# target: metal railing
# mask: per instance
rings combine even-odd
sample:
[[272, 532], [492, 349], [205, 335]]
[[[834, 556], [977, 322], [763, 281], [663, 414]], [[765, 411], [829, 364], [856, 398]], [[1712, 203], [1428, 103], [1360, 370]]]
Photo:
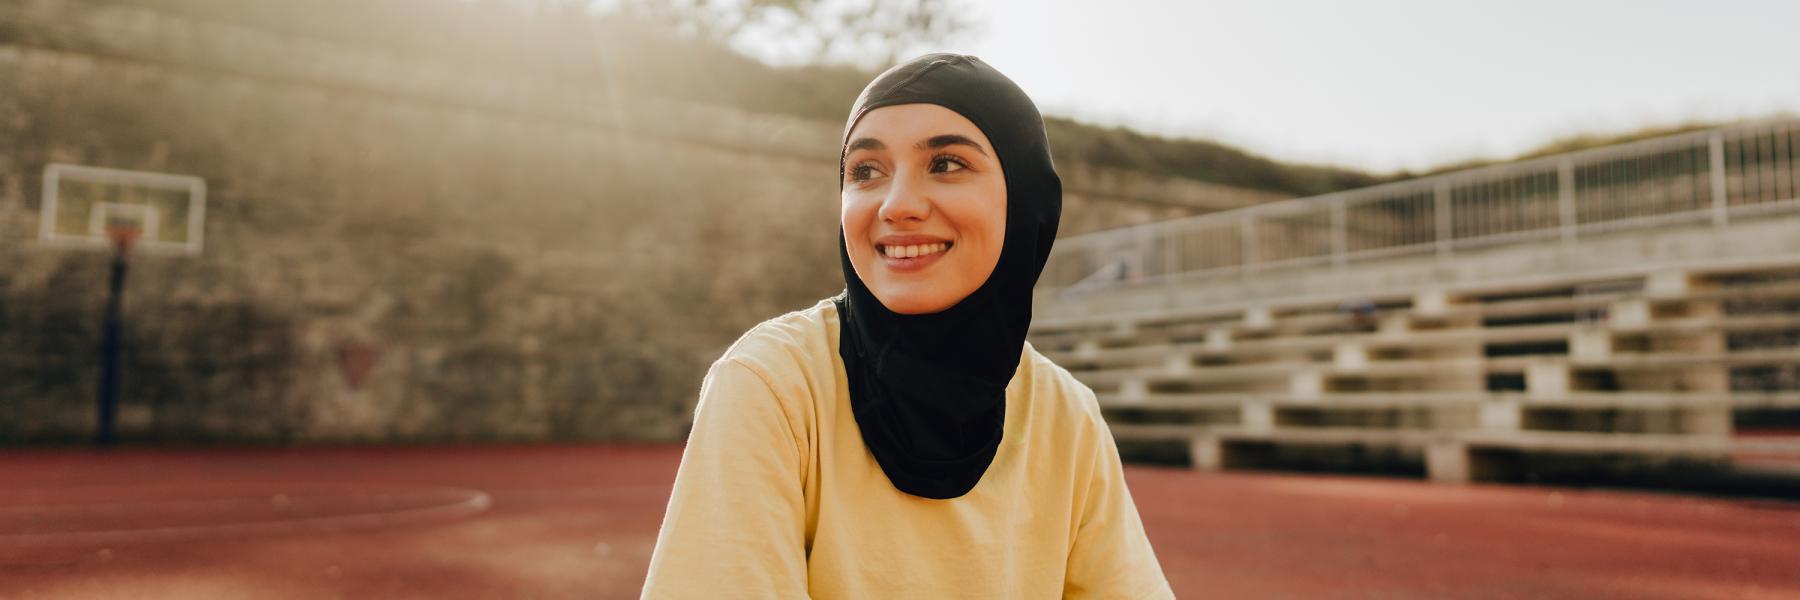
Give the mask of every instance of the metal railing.
[[1240, 277], [1274, 269], [1341, 268], [1359, 262], [1395, 257], [1435, 254], [1438, 260], [1451, 259], [1459, 250], [1532, 242], [1576, 243], [1582, 235], [1625, 229], [1649, 229], [1683, 223], [1709, 223], [1716, 228], [1728, 228], [1732, 220], [1763, 213], [1800, 210], [1800, 120], [1788, 119], [1747, 123], [1215, 213], [1059, 239], [1040, 283], [1040, 291], [1106, 290], [1126, 286], [1190, 283]]

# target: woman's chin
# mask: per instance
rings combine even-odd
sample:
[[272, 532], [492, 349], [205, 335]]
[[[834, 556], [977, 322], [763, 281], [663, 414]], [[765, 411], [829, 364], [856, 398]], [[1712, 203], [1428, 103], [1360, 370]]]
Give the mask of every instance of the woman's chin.
[[899, 314], [915, 315], [940, 312], [953, 306], [961, 298], [950, 298], [941, 293], [928, 292], [919, 292], [874, 293], [876, 297], [889, 311]]

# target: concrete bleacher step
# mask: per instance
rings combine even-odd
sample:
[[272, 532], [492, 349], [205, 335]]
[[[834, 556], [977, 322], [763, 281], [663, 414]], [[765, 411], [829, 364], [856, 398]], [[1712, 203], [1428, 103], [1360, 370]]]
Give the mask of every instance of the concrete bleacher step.
[[1442, 391], [1344, 392], [1310, 396], [1270, 393], [1151, 394], [1139, 397], [1126, 397], [1113, 394], [1100, 394], [1096, 396], [1102, 409], [1179, 410], [1197, 408], [1235, 407], [1248, 403], [1266, 403], [1271, 405], [1316, 408], [1328, 407], [1373, 408], [1447, 405], [1473, 405], [1481, 403], [1516, 402], [1529, 406], [1583, 408], [1672, 408], [1720, 405], [1742, 408], [1781, 408], [1800, 409], [1800, 392], [1669, 392], [1647, 391], [1609, 392], [1570, 392], [1553, 396], [1536, 396], [1520, 392], [1497, 391], [1446, 392]]
[[1527, 453], [1577, 453], [1632, 455], [1728, 462], [1733, 455], [1800, 457], [1800, 439], [1735, 439], [1731, 436], [1570, 431], [1437, 431], [1418, 429], [1386, 429], [1327, 427], [1260, 430], [1237, 427], [1182, 424], [1120, 424], [1111, 427], [1117, 440], [1186, 442], [1192, 467], [1198, 470], [1219, 470], [1234, 466], [1233, 452], [1244, 451], [1243, 444], [1266, 446], [1359, 446], [1396, 447], [1417, 451], [1425, 463], [1427, 476], [1434, 481], [1457, 482], [1485, 479], [1480, 453], [1494, 451]]
[[[1481, 302], [1448, 303], [1439, 308], [1423, 310], [1417, 304], [1403, 311], [1385, 311], [1381, 314], [1400, 312], [1416, 318], [1430, 319], [1517, 317], [1548, 313], [1560, 313], [1609, 308], [1621, 303], [1781, 299], [1800, 298], [1800, 282], [1785, 281], [1688, 290], [1681, 293], [1619, 292], [1573, 297], [1540, 297]], [[1032, 337], [1046, 347], [1054, 347], [1070, 339], [1094, 339], [1105, 342], [1124, 342], [1172, 328], [1187, 325], [1201, 330], [1220, 328], [1232, 331], [1270, 331], [1282, 322], [1280, 312], [1212, 308], [1204, 309], [1135, 312], [1120, 314], [1046, 320], [1032, 323]], [[1333, 324], [1350, 325], [1352, 317], [1337, 313], [1336, 305], [1309, 307], [1319, 312], [1291, 320], [1295, 325], [1316, 327]], [[1275, 321], [1268, 324], [1249, 324], [1249, 314], [1273, 314]]]
[[1215, 383], [1259, 379], [1292, 380], [1296, 378], [1326, 377], [1391, 378], [1442, 375], [1448, 373], [1525, 373], [1529, 382], [1553, 381], [1530, 387], [1556, 394], [1570, 387], [1568, 371], [1580, 369], [1642, 370], [1674, 367], [1779, 365], [1800, 363], [1800, 348], [1775, 348], [1724, 352], [1645, 354], [1614, 354], [1602, 357], [1530, 356], [1483, 358], [1388, 360], [1350, 366], [1335, 363], [1291, 362], [1274, 362], [1231, 365], [1202, 365], [1116, 368], [1072, 372], [1078, 380], [1098, 390], [1130, 389], [1147, 390], [1153, 385], [1183, 383]]
[[1616, 332], [1604, 326], [1591, 323], [1573, 322], [1498, 327], [1426, 330], [1398, 333], [1340, 333], [1277, 338], [1154, 344], [1108, 348], [1094, 345], [1067, 350], [1041, 350], [1047, 357], [1072, 371], [1115, 365], [1141, 364], [1152, 361], [1163, 361], [1172, 355], [1194, 358], [1212, 356], [1262, 356], [1282, 351], [1304, 351], [1335, 350], [1353, 345], [1365, 351], [1399, 348], [1428, 348], [1477, 342], [1486, 344], [1565, 340], [1586, 331], [1638, 334], [1694, 333], [1712, 331], [1732, 332], [1800, 328], [1800, 315], [1749, 315], [1745, 316], [1681, 318], [1655, 322], [1627, 332]]

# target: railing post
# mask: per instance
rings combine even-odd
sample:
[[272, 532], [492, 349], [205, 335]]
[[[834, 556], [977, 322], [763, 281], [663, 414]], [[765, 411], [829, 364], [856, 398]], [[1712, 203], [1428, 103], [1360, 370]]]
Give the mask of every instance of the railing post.
[[1343, 196], [1338, 196], [1332, 199], [1331, 208], [1332, 221], [1331, 226], [1332, 260], [1334, 268], [1340, 271], [1347, 267], [1348, 242], [1347, 237], [1347, 202]]
[[1255, 214], [1246, 212], [1240, 220], [1241, 262], [1241, 271], [1247, 274], [1254, 270], [1255, 266], [1259, 261], [1259, 250], [1257, 236], [1253, 221]]
[[1712, 219], [1715, 227], [1722, 227], [1728, 224], [1727, 184], [1725, 172], [1726, 164], [1722, 132], [1714, 132], [1709, 138], [1709, 146], [1710, 162], [1709, 166], [1712, 201]]
[[1573, 164], [1572, 160], [1565, 158], [1558, 162], [1558, 199], [1562, 242], [1566, 245], [1572, 244], [1576, 241], [1577, 217], [1575, 202], [1575, 182]]
[[1447, 257], [1451, 254], [1453, 229], [1452, 231], [1450, 187], [1448, 183], [1441, 181], [1434, 186], [1434, 215], [1436, 234], [1436, 245], [1438, 257]]
[[1144, 279], [1154, 278], [1162, 274], [1154, 271], [1153, 267], [1157, 265], [1154, 255], [1155, 232], [1149, 228], [1139, 228], [1136, 244], [1139, 267], [1139, 272]]
[[1157, 231], [1162, 241], [1165, 258], [1164, 263], [1165, 281], [1172, 281], [1174, 276], [1184, 272], [1178, 263], [1180, 256], [1178, 249], [1182, 238], [1167, 228]]

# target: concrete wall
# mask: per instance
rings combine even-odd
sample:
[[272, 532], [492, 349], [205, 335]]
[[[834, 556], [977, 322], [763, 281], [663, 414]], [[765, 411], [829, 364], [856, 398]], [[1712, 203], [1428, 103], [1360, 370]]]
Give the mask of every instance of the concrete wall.
[[[0, 48], [0, 78], [16, 85], [4, 95], [18, 100], [5, 139], [7, 193], [0, 216], [0, 279], [6, 298], [0, 322], [4, 437], [19, 440], [62, 437], [86, 428], [94, 384], [91, 374], [107, 257], [30, 243], [37, 226], [37, 173], [50, 161], [194, 174], [210, 182], [206, 251], [197, 258], [138, 257], [129, 280], [124, 431], [148, 437], [350, 438], [599, 436], [676, 437], [704, 365], [748, 324], [832, 293], [834, 212], [805, 199], [832, 197], [829, 165], [776, 154], [751, 154], [639, 135], [622, 139], [578, 126], [396, 99], [169, 70], [69, 53]], [[379, 355], [360, 387], [347, 382], [340, 358], [366, 349]]]
[[[199, 175], [210, 183], [206, 251], [196, 258], [137, 256], [128, 285], [125, 379], [120, 431], [129, 439], [435, 439], [579, 437], [670, 439], [680, 435], [705, 365], [738, 333], [757, 321], [834, 293], [835, 254], [831, 133], [803, 121], [649, 102], [596, 106], [502, 81], [466, 81], [327, 44], [169, 18], [137, 9], [83, 5], [64, 22], [84, 25], [45, 43], [0, 47], [0, 190], [0, 441], [82, 438], [91, 427], [97, 342], [107, 256], [36, 245], [39, 175], [45, 163], [62, 162]], [[355, 383], [345, 364], [372, 358], [373, 367]]]

